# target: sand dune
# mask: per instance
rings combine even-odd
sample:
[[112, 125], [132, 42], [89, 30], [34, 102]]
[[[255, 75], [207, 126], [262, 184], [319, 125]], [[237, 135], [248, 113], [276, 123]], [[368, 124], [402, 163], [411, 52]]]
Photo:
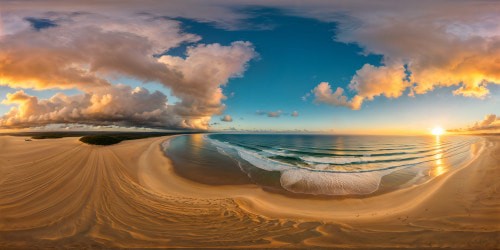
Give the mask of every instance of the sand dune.
[[493, 248], [500, 248], [500, 137], [490, 137], [478, 158], [468, 166], [454, 172], [442, 175], [423, 185], [365, 199], [310, 200], [289, 198], [281, 195], [268, 193], [253, 185], [225, 186], [210, 186], [197, 183], [176, 176], [167, 158], [163, 156], [160, 146], [166, 137], [125, 142], [107, 147], [84, 145], [74, 138], [25, 142], [23, 137], [1, 136], [0, 144], [0, 248], [53, 247], [91, 247], [98, 248], [121, 247], [132, 248], [155, 247], [257, 247], [354, 247], [369, 248], [411, 247]]

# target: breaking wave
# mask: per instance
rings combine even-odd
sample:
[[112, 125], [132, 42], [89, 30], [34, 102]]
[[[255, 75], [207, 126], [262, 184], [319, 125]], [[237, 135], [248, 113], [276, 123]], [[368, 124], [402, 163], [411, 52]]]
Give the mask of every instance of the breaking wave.
[[[288, 142], [286, 146], [273, 142], [272, 138], [255, 140], [251, 140], [246, 137], [213, 135], [204, 138], [212, 145], [216, 147], [218, 152], [239, 161], [244, 161], [261, 170], [276, 172], [280, 173], [279, 185], [290, 192], [297, 193], [319, 195], [363, 195], [370, 194], [378, 190], [383, 177], [392, 173], [403, 169], [416, 176], [428, 176], [429, 166], [438, 160], [452, 158], [459, 162], [466, 158], [470, 150], [470, 145], [477, 142], [477, 138], [472, 139], [444, 141], [423, 140], [413, 143], [407, 141], [399, 146], [392, 138], [390, 143], [382, 143], [368, 139], [359, 140], [347, 146], [337, 147], [324, 143], [324, 147], [319, 146], [297, 145]], [[319, 140], [313, 138], [307, 140]], [[314, 141], [315, 145], [320, 143]]]

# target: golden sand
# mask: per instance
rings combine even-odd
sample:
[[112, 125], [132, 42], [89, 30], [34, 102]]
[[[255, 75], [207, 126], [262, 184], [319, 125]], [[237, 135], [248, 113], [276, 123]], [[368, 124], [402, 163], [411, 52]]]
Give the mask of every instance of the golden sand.
[[293, 198], [266, 192], [254, 185], [212, 186], [196, 183], [175, 175], [168, 158], [162, 154], [161, 145], [168, 137], [128, 141], [112, 146], [92, 146], [83, 144], [76, 138], [25, 141], [23, 137], [0, 136], [0, 248], [67, 247], [85, 248], [206, 247], [220, 248], [307, 247], [380, 248], [411, 247], [415, 248], [436, 247], [483, 249], [500, 247], [500, 137], [486, 137], [486, 144], [473, 162], [457, 170], [443, 174], [425, 184], [372, 197], [324, 200]]

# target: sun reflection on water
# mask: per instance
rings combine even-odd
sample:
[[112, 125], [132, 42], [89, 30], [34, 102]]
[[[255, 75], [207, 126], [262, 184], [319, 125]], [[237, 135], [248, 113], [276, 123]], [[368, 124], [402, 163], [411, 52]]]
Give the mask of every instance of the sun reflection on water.
[[435, 144], [434, 167], [430, 170], [429, 175], [434, 176], [438, 176], [444, 174], [447, 170], [447, 169], [444, 163], [443, 155], [443, 151], [441, 147], [441, 141], [440, 136], [436, 136]]
[[201, 150], [203, 147], [204, 140], [203, 139], [203, 135], [201, 134], [194, 134], [189, 137], [191, 141], [192, 147], [194, 152], [198, 154]]

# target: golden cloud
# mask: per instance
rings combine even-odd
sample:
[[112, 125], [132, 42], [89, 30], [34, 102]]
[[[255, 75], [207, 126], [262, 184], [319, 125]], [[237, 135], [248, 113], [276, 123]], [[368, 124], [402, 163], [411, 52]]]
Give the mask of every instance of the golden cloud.
[[485, 116], [483, 120], [476, 122], [472, 125], [468, 127], [464, 128], [456, 129], [450, 131], [452, 132], [466, 132], [485, 131], [500, 130], [500, 117], [494, 114], [489, 114]]
[[[206, 129], [212, 115], [220, 113], [224, 110], [222, 86], [226, 85], [230, 78], [240, 76], [246, 70], [246, 63], [256, 55], [250, 42], [235, 42], [227, 46], [216, 44], [199, 44], [191, 46], [187, 49], [185, 58], [160, 54], [183, 43], [197, 42], [200, 38], [196, 35], [183, 33], [180, 29], [180, 23], [170, 19], [148, 15], [140, 15], [133, 18], [100, 15], [87, 13], [81, 14], [51, 13], [51, 19], [57, 20], [55, 25], [45, 29], [20, 28], [14, 32], [3, 36], [0, 40], [0, 85], [23, 89], [30, 88], [38, 90], [51, 89], [78, 89], [85, 95], [67, 96], [60, 94], [48, 100], [40, 100], [21, 91], [7, 96], [3, 103], [18, 105], [0, 120], [2, 127], [27, 127], [59, 122], [83, 123], [77, 119], [88, 119], [89, 124], [128, 124], [140, 126]], [[124, 87], [114, 85], [110, 79], [124, 76], [137, 79], [144, 82], [157, 82], [172, 90], [172, 94], [179, 98], [181, 102], [169, 106], [168, 110], [163, 109], [166, 99], [159, 103], [144, 102], [153, 106], [149, 107], [136, 103], [140, 109], [136, 110], [126, 104], [127, 92], [122, 91]], [[73, 108], [69, 116], [67, 109], [55, 110], [51, 108], [63, 103], [67, 105], [72, 104], [61, 100], [73, 100], [78, 107]], [[119, 104], [133, 109], [133, 114], [120, 109]], [[153, 114], [166, 117], [152, 118]], [[132, 100], [136, 95], [128, 94]], [[145, 122], [140, 122], [138, 118], [143, 118]], [[104, 90], [110, 91], [105, 95]], [[21, 96], [27, 99], [21, 100]]]

